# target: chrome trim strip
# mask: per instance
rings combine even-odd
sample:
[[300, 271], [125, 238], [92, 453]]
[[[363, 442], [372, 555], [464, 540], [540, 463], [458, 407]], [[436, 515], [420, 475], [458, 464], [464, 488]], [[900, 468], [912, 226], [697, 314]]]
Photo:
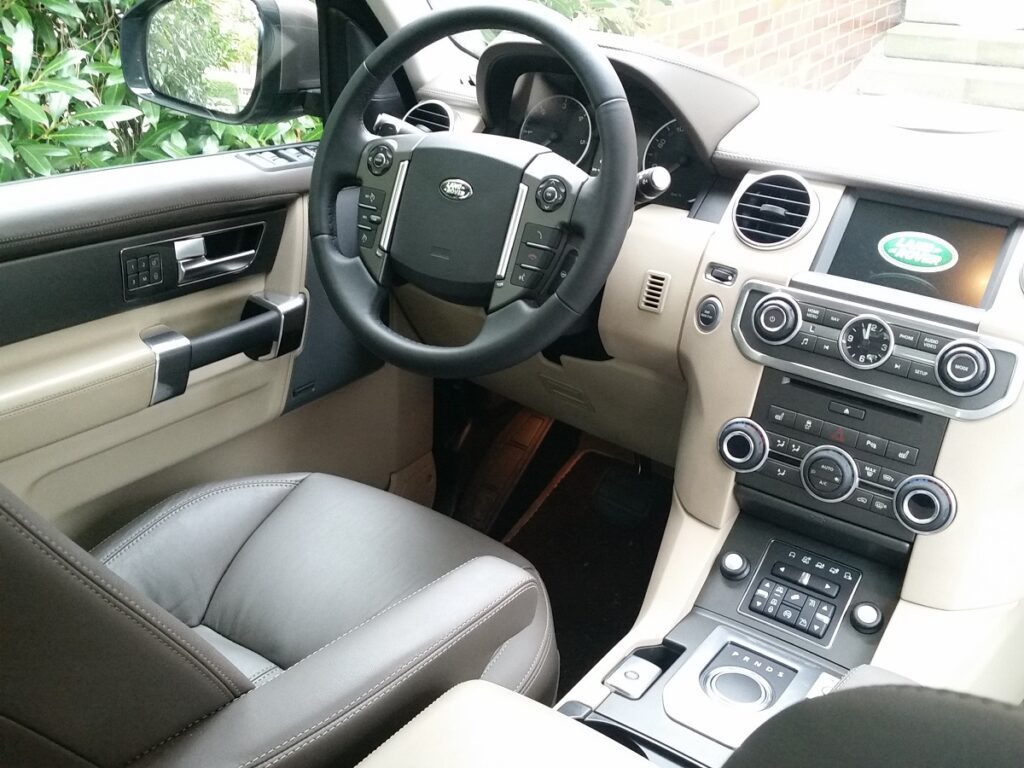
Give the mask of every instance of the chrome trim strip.
[[405, 160], [400, 162], [397, 172], [396, 180], [386, 216], [383, 225], [381, 234], [380, 247], [382, 251], [388, 251], [389, 249], [398, 207], [404, 186], [408, 169], [409, 161]]
[[[781, 288], [777, 285], [757, 280], [745, 282], [733, 317], [732, 328], [733, 337], [743, 355], [753, 361], [780, 371], [793, 374], [903, 407], [967, 421], [983, 419], [1006, 409], [1018, 399], [1024, 384], [1024, 349], [1017, 343], [981, 334], [966, 335], [962, 327], [942, 324], [872, 306], [792, 287]], [[803, 364], [780, 359], [763, 353], [751, 347], [743, 335], [740, 324], [750, 293], [755, 290], [771, 293], [783, 290], [797, 300], [819, 305], [824, 302], [831, 307], [857, 315], [869, 312], [885, 316], [890, 324], [910, 327], [948, 338], [970, 340], [989, 348], [1007, 352], [1015, 357], [1014, 369], [1005, 395], [986, 407], [975, 410], [947, 405], [879, 386]], [[900, 347], [902, 357], [904, 348]]]
[[186, 390], [191, 366], [191, 341], [182, 334], [164, 327], [151, 330], [140, 337], [154, 354], [155, 360], [154, 381], [149, 405], [151, 406], [182, 394]]
[[502, 248], [498, 269], [496, 275], [496, 281], [505, 279], [518, 232], [529, 188], [526, 184], [520, 183], [510, 222]]

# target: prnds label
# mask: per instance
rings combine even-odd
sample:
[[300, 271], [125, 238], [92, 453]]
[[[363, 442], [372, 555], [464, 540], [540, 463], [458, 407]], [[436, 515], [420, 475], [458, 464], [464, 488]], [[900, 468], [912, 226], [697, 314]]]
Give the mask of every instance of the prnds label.
[[905, 231], [889, 234], [878, 243], [878, 252], [886, 261], [895, 266], [909, 271], [927, 273], [938, 272], [950, 269], [958, 262], [959, 255], [955, 247], [943, 239], [926, 233]]

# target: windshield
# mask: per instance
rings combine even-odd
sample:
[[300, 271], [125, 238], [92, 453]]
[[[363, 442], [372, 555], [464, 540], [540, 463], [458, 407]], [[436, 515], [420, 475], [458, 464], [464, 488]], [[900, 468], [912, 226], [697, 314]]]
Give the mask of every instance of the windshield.
[[[746, 80], [763, 85], [857, 94], [934, 99], [1021, 110], [1024, 104], [1024, 3], [1003, 0], [702, 0], [532, 0], [557, 11], [585, 29], [619, 34], [650, 41], [681, 51]], [[476, 38], [474, 47], [484, 48], [494, 35], [485, 33]]]

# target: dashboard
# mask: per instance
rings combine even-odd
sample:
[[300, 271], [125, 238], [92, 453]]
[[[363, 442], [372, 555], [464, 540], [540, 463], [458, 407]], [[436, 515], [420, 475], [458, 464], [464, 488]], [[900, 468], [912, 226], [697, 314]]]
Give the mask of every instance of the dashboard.
[[[601, 142], [587, 97], [577, 79], [571, 74], [559, 71], [526, 69], [510, 80], [510, 88], [492, 96], [500, 105], [501, 121], [495, 125], [496, 132], [545, 146], [593, 175], [600, 174], [602, 158]], [[624, 83], [637, 132], [638, 171], [657, 166], [665, 167], [672, 176], [672, 186], [655, 203], [684, 210], [691, 210], [712, 185], [715, 175], [707, 159], [701, 156], [690, 136], [689, 128], [653, 93], [643, 85], [626, 79]]]

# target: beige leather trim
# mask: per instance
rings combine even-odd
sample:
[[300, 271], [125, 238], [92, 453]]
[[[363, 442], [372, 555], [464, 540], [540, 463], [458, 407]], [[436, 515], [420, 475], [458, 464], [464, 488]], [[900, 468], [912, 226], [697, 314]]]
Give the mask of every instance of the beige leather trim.
[[407, 768], [411, 765], [440, 766], [447, 768], [508, 768], [599, 765], [642, 768], [651, 765], [647, 761], [596, 731], [550, 709], [496, 685], [482, 681], [472, 681], [456, 686], [421, 713], [362, 762], [359, 768]]
[[106, 338], [91, 349], [76, 348], [70, 341], [73, 334], [62, 332], [0, 348], [0, 461], [52, 443], [141, 410], [148, 405], [152, 390], [155, 362], [150, 350], [138, 339]]
[[641, 610], [632, 628], [577, 684], [564, 695], [561, 701], [578, 701], [590, 707], [597, 707], [611, 691], [601, 683], [613, 669], [637, 647], [660, 644], [669, 631], [690, 612], [721, 547], [726, 539], [738, 512], [735, 502], [731, 502], [727, 518], [719, 528], [707, 525], [683, 508], [675, 494], [658, 556]]
[[1024, 700], [1024, 661], [1020, 652], [1024, 644], [1024, 603], [1020, 602], [974, 610], [944, 611], [901, 600], [885, 628], [881, 642], [871, 663], [896, 672], [924, 685], [955, 690], [1018, 704]]
[[[13, 407], [59, 394], [80, 383], [73, 395], [18, 414], [16, 436], [41, 434], [42, 438], [0, 436], [0, 481], [73, 538], [86, 535], [105, 511], [88, 505], [101, 497], [239, 435], [280, 415], [286, 398], [292, 356], [257, 364], [242, 355], [193, 371], [185, 395], [147, 408], [153, 384], [154, 358], [139, 336], [144, 330], [163, 325], [190, 336], [237, 322], [247, 296], [267, 289], [292, 295], [303, 289], [308, 238], [305, 198], [299, 198], [289, 209], [277, 259], [270, 275], [249, 277], [221, 286], [63, 330], [0, 350], [0, 370], [16, 372], [0, 376], [0, 397], [14, 398]], [[107, 382], [108, 377], [119, 373], [128, 375]]]
[[[691, 219], [683, 211], [661, 206], [648, 206], [637, 211], [623, 246], [605, 288], [599, 321], [600, 338], [610, 355], [673, 378], [681, 377], [678, 349], [691, 291], [702, 287], [698, 272], [705, 249], [717, 226], [712, 223]], [[648, 271], [660, 272], [670, 276], [663, 312], [659, 313], [641, 310], [638, 304]]]

